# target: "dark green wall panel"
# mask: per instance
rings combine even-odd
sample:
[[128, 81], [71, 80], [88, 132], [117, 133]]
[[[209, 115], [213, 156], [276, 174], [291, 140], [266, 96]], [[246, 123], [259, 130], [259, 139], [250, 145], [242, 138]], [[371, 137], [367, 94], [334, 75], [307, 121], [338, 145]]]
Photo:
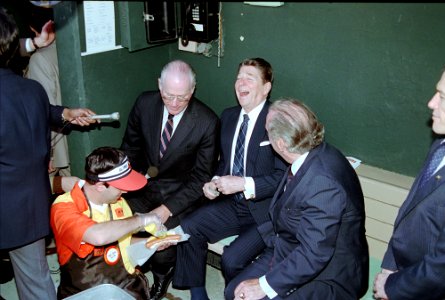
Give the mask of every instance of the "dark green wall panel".
[[[94, 147], [107, 144], [116, 146], [120, 144], [128, 113], [137, 95], [143, 90], [155, 88], [160, 69], [170, 59], [181, 58], [191, 63], [197, 72], [197, 97], [207, 103], [219, 114], [225, 107], [237, 104], [233, 86], [238, 63], [246, 57], [263, 57], [272, 63], [275, 71], [275, 81], [271, 98], [295, 97], [305, 102], [314, 110], [326, 127], [326, 139], [347, 154], [354, 156], [371, 165], [411, 176], [416, 174], [432, 140], [430, 125], [430, 110], [425, 106], [433, 94], [445, 61], [445, 17], [445, 4], [343, 3], [307, 3], [285, 2], [283, 7], [271, 8], [251, 6], [238, 2], [223, 2], [223, 23], [224, 55], [217, 67], [217, 58], [179, 51], [175, 43], [134, 52], [123, 49], [82, 57], [79, 48], [83, 36], [76, 27], [74, 4], [60, 4], [58, 19], [65, 20], [67, 29], [58, 29], [58, 43], [65, 104], [71, 105], [85, 105], [100, 113], [119, 111], [122, 117], [119, 128], [104, 126], [81, 133], [73, 133], [70, 137], [71, 152], [74, 164], [90, 152]], [[65, 46], [59, 47], [61, 40]]]
[[255, 7], [238, 3], [223, 3], [225, 49], [220, 68], [216, 67], [216, 59], [178, 51], [178, 56], [191, 62], [198, 70], [199, 90], [202, 100], [209, 100], [217, 111], [235, 102], [233, 86], [237, 64], [244, 58], [260, 56], [271, 62], [275, 71], [275, 81], [271, 98], [294, 97], [306, 102], [315, 112], [326, 126], [326, 139], [339, 148], [347, 155], [352, 155], [371, 165], [414, 177], [422, 163], [432, 139], [429, 123], [430, 112], [426, 105], [433, 94], [445, 62], [444, 4], [327, 3], [285, 3], [283, 7], [276, 8]]
[[57, 26], [57, 41], [59, 60], [60, 78], [64, 104], [73, 107], [87, 107], [93, 110], [98, 114], [104, 114], [118, 111], [121, 117], [120, 122], [105, 122], [91, 128], [81, 128], [77, 131], [73, 131], [69, 137], [69, 147], [73, 174], [83, 177], [83, 170], [84, 158], [94, 149], [100, 146], [112, 146], [119, 147], [123, 136], [129, 112], [137, 96], [143, 91], [157, 88], [157, 80], [161, 68], [169, 59], [169, 49], [167, 45], [152, 48], [141, 51], [129, 52], [126, 48], [90, 55], [80, 56], [84, 35], [79, 25], [82, 21], [78, 13], [81, 9], [81, 5], [74, 2], [67, 2], [58, 4], [55, 17]]

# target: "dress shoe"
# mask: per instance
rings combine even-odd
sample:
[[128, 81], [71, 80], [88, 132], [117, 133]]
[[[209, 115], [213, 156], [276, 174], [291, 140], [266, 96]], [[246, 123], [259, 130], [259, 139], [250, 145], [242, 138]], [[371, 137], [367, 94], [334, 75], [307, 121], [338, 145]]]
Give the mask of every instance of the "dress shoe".
[[160, 275], [153, 273], [153, 278], [154, 282], [150, 290], [150, 300], [161, 300], [165, 295], [171, 282], [172, 282], [174, 271], [174, 267], [171, 267], [165, 275]]

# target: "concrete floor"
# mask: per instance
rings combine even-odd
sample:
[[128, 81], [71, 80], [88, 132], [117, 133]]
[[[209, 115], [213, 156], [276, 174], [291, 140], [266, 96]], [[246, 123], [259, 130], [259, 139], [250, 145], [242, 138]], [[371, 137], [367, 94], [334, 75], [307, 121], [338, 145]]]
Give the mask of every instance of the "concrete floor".
[[[223, 300], [224, 280], [219, 270], [209, 265], [207, 267], [207, 274], [206, 287], [211, 300]], [[12, 280], [7, 283], [0, 285], [0, 295], [7, 300], [19, 300], [14, 280]], [[368, 292], [361, 300], [373, 300], [372, 295], [372, 283], [375, 275], [380, 269], [380, 263], [378, 260], [371, 258], [370, 263], [370, 275]], [[56, 288], [60, 282], [59, 267], [56, 254], [52, 254], [47, 256], [52, 278], [53, 278]], [[166, 296], [163, 300], [190, 300], [189, 290], [179, 290], [175, 289], [170, 286], [170, 287]], [[150, 283], [154, 282], [152, 281], [151, 273], [146, 273]]]
[[[207, 268], [207, 287], [208, 293], [211, 300], [223, 300], [223, 295], [224, 281], [222, 276], [219, 270], [215, 268], [208, 265]], [[19, 300], [17, 293], [15, 284], [14, 279], [4, 284], [0, 284], [0, 294], [4, 299], [9, 300]], [[59, 266], [56, 253], [48, 256], [47, 257], [52, 277], [56, 287], [58, 286], [60, 281]], [[164, 299], [173, 300], [190, 300], [190, 295], [188, 290], [179, 290], [175, 289], [170, 286], [170, 287], [166, 296]], [[146, 274], [149, 279], [150, 284], [153, 282], [152, 277], [150, 272]]]

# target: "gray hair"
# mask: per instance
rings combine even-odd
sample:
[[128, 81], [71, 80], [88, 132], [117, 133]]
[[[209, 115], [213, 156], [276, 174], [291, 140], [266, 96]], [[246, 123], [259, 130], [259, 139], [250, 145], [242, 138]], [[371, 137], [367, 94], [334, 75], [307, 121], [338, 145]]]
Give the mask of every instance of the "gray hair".
[[159, 77], [161, 86], [163, 85], [166, 80], [167, 77], [172, 74], [181, 74], [187, 76], [189, 79], [190, 85], [190, 89], [194, 88], [196, 84], [196, 75], [192, 67], [187, 63], [181, 60], [175, 60], [170, 62], [164, 66], [161, 72], [160, 79]]
[[295, 99], [278, 99], [269, 107], [269, 119], [267, 123], [267, 128], [269, 138], [275, 141], [279, 138], [282, 138], [288, 146], [288, 152], [302, 154], [314, 148], [323, 142], [324, 134], [324, 127], [322, 123], [320, 123], [314, 113], [303, 103]]

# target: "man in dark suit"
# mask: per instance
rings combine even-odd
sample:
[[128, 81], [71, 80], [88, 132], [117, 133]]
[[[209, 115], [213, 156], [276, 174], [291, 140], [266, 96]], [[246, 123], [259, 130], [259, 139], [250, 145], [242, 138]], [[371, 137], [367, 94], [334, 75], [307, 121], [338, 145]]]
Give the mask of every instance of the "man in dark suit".
[[204, 185], [203, 189], [207, 198], [214, 201], [195, 211], [181, 222], [184, 231], [191, 235], [189, 241], [178, 245], [177, 267], [173, 282], [174, 286], [191, 289], [191, 299], [209, 299], [205, 290], [205, 272], [208, 241], [213, 243], [228, 236], [239, 235], [231, 245], [225, 248], [222, 260], [222, 271], [227, 282], [255, 258], [265, 246], [256, 228], [268, 219], [268, 208], [274, 192], [284, 172], [285, 164], [271, 148], [265, 128], [265, 122], [270, 103], [267, 99], [272, 87], [273, 77], [271, 64], [261, 58], [243, 60], [239, 66], [235, 89], [240, 106], [225, 109], [221, 117], [221, 151], [218, 169], [213, 179]]
[[96, 121], [87, 117], [94, 112], [87, 109], [69, 109], [59, 106], [51, 106], [44, 89], [38, 82], [24, 78], [14, 73], [9, 67], [13, 57], [18, 54], [18, 31], [15, 21], [0, 7], [0, 166], [0, 249], [8, 249], [14, 271], [15, 280], [20, 299], [56, 299], [55, 288], [51, 278], [45, 254], [45, 238], [50, 232], [49, 228], [50, 186], [48, 173], [50, 142], [50, 125], [61, 127], [65, 120], [78, 125], [88, 125]]
[[[414, 182], [409, 194], [400, 209], [394, 224], [394, 230], [382, 263], [382, 271], [376, 275], [374, 282], [374, 298], [379, 299], [388, 299], [392, 300], [403, 299], [445, 299], [445, 205], [444, 201], [445, 193], [445, 170], [444, 166], [445, 148], [444, 140], [442, 136], [433, 143], [424, 166]], [[445, 135], [445, 71], [437, 85], [437, 91], [427, 105], [432, 111], [432, 129], [436, 135]]]
[[358, 299], [366, 293], [368, 282], [368, 250], [365, 234], [365, 219], [364, 200], [358, 177], [348, 161], [338, 150], [323, 141], [324, 128], [310, 109], [298, 100], [276, 100], [271, 106], [267, 117], [266, 126], [272, 146], [291, 166], [288, 175], [284, 176], [272, 201], [270, 208], [270, 221], [258, 227], [267, 247], [257, 260], [230, 282], [225, 291], [226, 299], [326, 299], [335, 300]]
[[[188, 64], [178, 59], [169, 63], [163, 68], [158, 83], [159, 91], [144, 92], [138, 98], [130, 114], [126, 131], [121, 147], [128, 156], [133, 167], [147, 176], [149, 180], [147, 186], [138, 193], [126, 195], [128, 202], [133, 211], [142, 213], [151, 212], [158, 214], [165, 225], [170, 229], [179, 225], [181, 218], [194, 209], [203, 195], [202, 187], [212, 176], [217, 159], [217, 150], [219, 123], [217, 115], [208, 107], [193, 96], [196, 82], [194, 72]], [[160, 299], [164, 296], [173, 276], [176, 257], [176, 246], [153, 254], [148, 263], [154, 276], [154, 284], [151, 290], [151, 299]]]

